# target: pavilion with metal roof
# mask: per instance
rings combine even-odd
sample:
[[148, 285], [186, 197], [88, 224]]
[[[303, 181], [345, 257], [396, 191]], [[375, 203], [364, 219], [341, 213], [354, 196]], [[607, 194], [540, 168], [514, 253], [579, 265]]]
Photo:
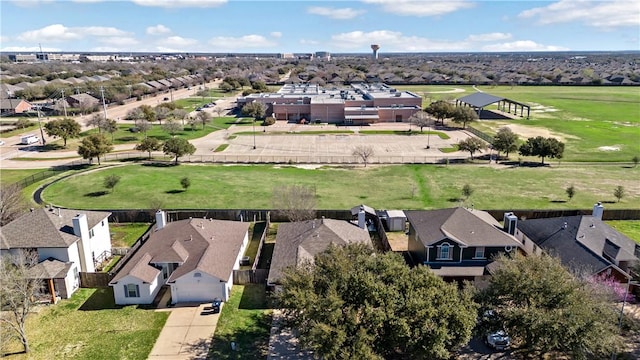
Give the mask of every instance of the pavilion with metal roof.
[[[456, 106], [460, 106], [461, 103], [475, 108], [480, 118], [482, 118], [482, 112], [486, 106], [497, 103], [498, 110], [511, 114], [518, 115], [524, 118], [524, 112], [526, 108], [526, 117], [528, 120], [530, 113], [530, 106], [516, 101], [482, 92], [478, 92], [456, 99]], [[512, 104], [513, 106], [513, 113], [512, 110]]]

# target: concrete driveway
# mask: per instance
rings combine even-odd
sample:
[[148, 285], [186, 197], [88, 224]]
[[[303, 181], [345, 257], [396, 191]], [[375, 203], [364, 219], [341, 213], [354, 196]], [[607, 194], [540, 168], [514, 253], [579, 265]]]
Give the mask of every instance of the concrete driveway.
[[160, 309], [156, 311], [170, 311], [171, 313], [166, 322], [148, 358], [156, 360], [161, 359], [181, 360], [194, 359], [206, 359], [216, 326], [219, 317], [219, 313], [213, 313], [210, 303], [204, 304], [180, 304], [172, 308]]

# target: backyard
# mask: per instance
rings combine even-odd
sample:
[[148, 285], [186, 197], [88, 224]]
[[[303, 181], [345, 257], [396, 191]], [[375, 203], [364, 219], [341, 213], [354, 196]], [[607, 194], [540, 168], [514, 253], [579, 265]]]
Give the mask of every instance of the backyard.
[[[53, 184], [44, 191], [43, 198], [48, 204], [79, 209], [145, 209], [159, 202], [169, 209], [240, 208], [271, 209], [273, 188], [294, 183], [316, 188], [317, 209], [349, 209], [358, 204], [364, 203], [375, 208], [394, 209], [427, 209], [466, 206], [482, 209], [590, 209], [596, 201], [604, 201], [606, 209], [622, 209], [637, 208], [640, 196], [640, 184], [637, 180], [640, 168], [610, 165], [555, 165], [547, 167], [492, 166], [486, 165], [406, 165], [355, 167], [323, 167], [311, 169], [288, 166], [258, 165], [249, 166], [195, 165], [182, 164], [177, 166], [163, 166], [128, 165], [108, 168], [95, 172], [88, 172], [67, 178]], [[120, 181], [113, 192], [104, 192], [103, 183], [107, 175], [120, 175]], [[192, 184], [187, 191], [181, 191], [180, 180], [187, 173]], [[624, 186], [625, 196], [618, 202], [613, 193], [617, 185]], [[464, 198], [460, 190], [468, 183], [474, 190], [470, 197]], [[576, 194], [569, 200], [565, 191], [572, 184]]]
[[[27, 320], [27, 332], [30, 341], [31, 351], [28, 355], [18, 354], [11, 357], [14, 359], [52, 359], [52, 358], [105, 360], [136, 359], [146, 359], [167, 319], [169, 313], [143, 309], [136, 306], [115, 306], [112, 288], [101, 288], [99, 289], [79, 289], [69, 300], [61, 300], [57, 305], [43, 306]], [[14, 352], [21, 350], [18, 341], [2, 342], [3, 351]]]

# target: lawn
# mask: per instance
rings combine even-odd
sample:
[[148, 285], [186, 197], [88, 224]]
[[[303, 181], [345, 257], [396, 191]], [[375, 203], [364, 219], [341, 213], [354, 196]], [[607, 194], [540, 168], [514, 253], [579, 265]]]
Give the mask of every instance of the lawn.
[[[461, 205], [474, 206], [480, 209], [590, 209], [596, 201], [604, 201], [607, 208], [637, 208], [640, 203], [640, 168], [609, 165], [532, 167], [491, 167], [484, 165], [406, 165], [355, 167], [326, 167], [315, 169], [267, 165], [239, 166], [183, 164], [163, 167], [136, 165], [107, 168], [101, 171], [84, 173], [53, 184], [44, 191], [43, 198], [49, 203], [70, 208], [113, 209], [139, 209], [150, 208], [153, 201], [160, 201], [168, 209], [243, 208], [267, 209], [271, 207], [273, 188], [294, 183], [316, 188], [317, 208], [322, 209], [348, 209], [358, 204], [364, 203], [375, 208], [394, 209], [410, 209], [443, 208]], [[117, 174], [121, 179], [115, 192], [102, 194], [104, 176]], [[618, 185], [624, 186], [627, 195], [618, 204], [613, 195], [613, 190]], [[467, 201], [461, 201], [461, 188], [469, 183], [475, 191]], [[191, 188], [182, 192], [179, 179], [186, 174], [191, 178]], [[573, 184], [577, 193], [569, 202], [564, 189]]]
[[[549, 129], [553, 135], [560, 137], [566, 144], [564, 159], [570, 161], [630, 161], [633, 156], [640, 155], [640, 94], [640, 87], [603, 86], [599, 87], [591, 86], [479, 86], [478, 89], [493, 95], [505, 97], [532, 106], [530, 119], [504, 120], [483, 120], [472, 125], [488, 133], [495, 133], [497, 129], [508, 124], [515, 124], [521, 126]], [[453, 86], [398, 86], [398, 89], [413, 91], [425, 98], [425, 107], [431, 100], [459, 98], [476, 92], [469, 86], [454, 86], [466, 91], [458, 93], [437, 93], [455, 88]], [[495, 109], [496, 105], [491, 105], [487, 109]]]
[[15, 170], [3, 169], [0, 172], [0, 184], [5, 185], [12, 184], [31, 176], [45, 171], [46, 170], [40, 169], [33, 169]]
[[[57, 304], [41, 308], [39, 313], [31, 315], [27, 322], [27, 330], [31, 345], [31, 351], [28, 356], [21, 354], [11, 357], [15, 359], [85, 359], [97, 360], [102, 359], [146, 359], [152, 348], [169, 314], [168, 312], [159, 312], [141, 309], [135, 306], [120, 307], [115, 305], [111, 287], [100, 289], [79, 289], [70, 299], [61, 301]], [[15, 352], [20, 348], [12, 347]]]
[[124, 223], [120, 224], [116, 223], [110, 223], [109, 225], [111, 234], [112, 246], [115, 247], [131, 247], [149, 228], [151, 224], [145, 223]]
[[635, 241], [640, 245], [640, 220], [623, 220], [619, 221], [606, 221], [606, 223], [615, 229], [624, 234]]
[[[230, 298], [223, 306], [210, 349], [209, 358], [214, 359], [266, 359], [271, 323], [271, 311], [267, 309], [265, 285], [252, 284], [250, 285], [234, 285]], [[237, 351], [232, 351], [230, 346], [231, 342], [235, 342], [237, 346]]]

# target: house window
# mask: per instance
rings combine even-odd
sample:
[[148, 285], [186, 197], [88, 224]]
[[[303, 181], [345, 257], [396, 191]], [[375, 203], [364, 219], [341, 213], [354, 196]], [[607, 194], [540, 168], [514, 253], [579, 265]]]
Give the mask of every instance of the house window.
[[452, 259], [452, 255], [451, 246], [447, 243], [441, 244], [443, 245], [438, 246], [438, 256], [437, 260], [450, 260]]
[[125, 286], [124, 284], [125, 293], [125, 297], [128, 298], [139, 297], [139, 285], [135, 284], [126, 284]]
[[484, 252], [485, 254], [485, 248], [483, 247], [476, 247], [475, 250], [474, 258], [479, 259], [483, 258], [485, 257]]
[[94, 228], [90, 229], [89, 234], [89, 238], [93, 238], [94, 236], [94, 229], [92, 229]]
[[101, 221], [101, 226], [105, 227], [104, 226], [104, 221], [105, 220]]
[[198, 272], [196, 272], [195, 274], [194, 272], [194, 277], [197, 277], [198, 278], [202, 276], [202, 274]]

